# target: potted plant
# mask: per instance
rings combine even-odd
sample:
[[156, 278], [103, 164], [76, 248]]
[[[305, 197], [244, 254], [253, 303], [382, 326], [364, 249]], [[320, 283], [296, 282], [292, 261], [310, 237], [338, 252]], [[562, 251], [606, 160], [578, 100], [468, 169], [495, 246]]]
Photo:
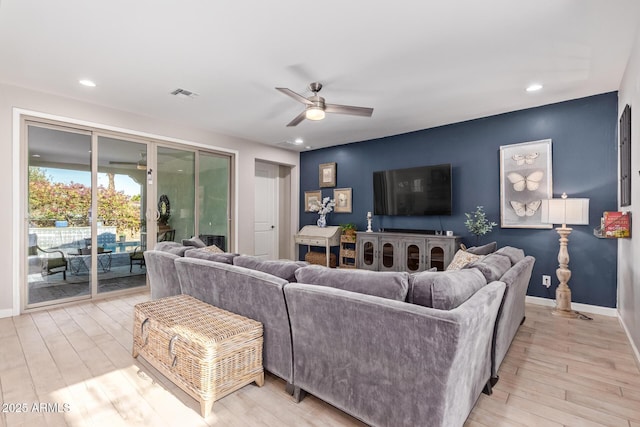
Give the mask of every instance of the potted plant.
[[357, 229], [356, 225], [353, 223], [349, 223], [345, 224], [340, 224], [339, 226], [341, 230], [342, 234], [349, 236], [355, 236]]
[[493, 227], [497, 225], [496, 223], [488, 220], [482, 206], [477, 206], [475, 211], [470, 213], [465, 213], [466, 218], [467, 218], [464, 224], [469, 231], [476, 236], [476, 245], [478, 242], [480, 237], [492, 231]]

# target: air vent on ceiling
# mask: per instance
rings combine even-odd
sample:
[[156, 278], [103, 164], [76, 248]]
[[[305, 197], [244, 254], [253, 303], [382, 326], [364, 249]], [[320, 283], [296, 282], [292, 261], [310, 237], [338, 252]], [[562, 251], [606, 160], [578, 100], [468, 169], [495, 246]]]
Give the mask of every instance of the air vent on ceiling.
[[183, 98], [193, 98], [199, 95], [195, 93], [184, 89], [179, 88], [171, 92], [172, 95]]

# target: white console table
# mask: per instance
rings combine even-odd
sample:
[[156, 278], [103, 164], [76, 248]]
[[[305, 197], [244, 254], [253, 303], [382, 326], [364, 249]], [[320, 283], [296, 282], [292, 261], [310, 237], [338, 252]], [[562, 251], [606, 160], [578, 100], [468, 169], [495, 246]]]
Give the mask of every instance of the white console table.
[[308, 252], [311, 246], [325, 247], [326, 255], [326, 266], [330, 267], [330, 246], [339, 246], [341, 232], [339, 226], [331, 226], [321, 227], [310, 225], [306, 225], [294, 236], [295, 243], [299, 245], [308, 245]]

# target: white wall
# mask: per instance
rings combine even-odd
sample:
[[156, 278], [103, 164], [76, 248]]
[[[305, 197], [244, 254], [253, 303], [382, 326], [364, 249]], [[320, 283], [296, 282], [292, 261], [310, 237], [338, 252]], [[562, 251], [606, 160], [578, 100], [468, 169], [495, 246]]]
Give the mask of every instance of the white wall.
[[618, 244], [618, 309], [623, 323], [628, 332], [637, 353], [640, 348], [640, 262], [640, 200], [640, 177], [638, 173], [640, 169], [640, 30], [639, 30], [619, 91], [619, 100], [618, 109], [621, 114], [626, 104], [630, 105], [632, 114], [631, 147], [632, 162], [631, 169], [632, 176], [631, 183], [631, 206], [619, 209], [630, 210], [632, 213], [632, 239], [619, 239]]
[[[20, 190], [20, 183], [15, 181], [13, 177], [20, 165], [13, 162], [13, 114], [14, 108], [27, 110], [89, 122], [175, 139], [183, 140], [220, 148], [226, 148], [237, 152], [237, 208], [238, 238], [235, 250], [241, 253], [251, 254], [254, 247], [253, 223], [254, 207], [254, 172], [256, 159], [291, 166], [291, 209], [298, 207], [299, 159], [298, 153], [269, 146], [200, 129], [190, 128], [180, 124], [157, 120], [53, 95], [8, 85], [0, 84], [0, 187], [0, 200], [4, 204], [0, 211], [0, 223], [5, 232], [3, 242], [0, 246], [0, 317], [16, 314], [19, 307], [15, 307], [17, 283], [16, 266], [12, 257], [19, 242], [12, 240], [12, 231], [21, 225], [13, 218], [12, 199]], [[297, 212], [291, 212], [291, 242], [298, 227], [297, 220]]]

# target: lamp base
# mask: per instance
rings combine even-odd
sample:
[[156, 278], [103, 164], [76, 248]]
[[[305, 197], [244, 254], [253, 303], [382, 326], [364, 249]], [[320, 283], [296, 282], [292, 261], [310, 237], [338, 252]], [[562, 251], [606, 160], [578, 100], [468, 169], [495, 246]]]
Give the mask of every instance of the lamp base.
[[578, 313], [574, 311], [570, 310], [566, 310], [558, 309], [557, 308], [552, 311], [552, 315], [559, 317], [568, 318], [576, 318], [578, 317]]

